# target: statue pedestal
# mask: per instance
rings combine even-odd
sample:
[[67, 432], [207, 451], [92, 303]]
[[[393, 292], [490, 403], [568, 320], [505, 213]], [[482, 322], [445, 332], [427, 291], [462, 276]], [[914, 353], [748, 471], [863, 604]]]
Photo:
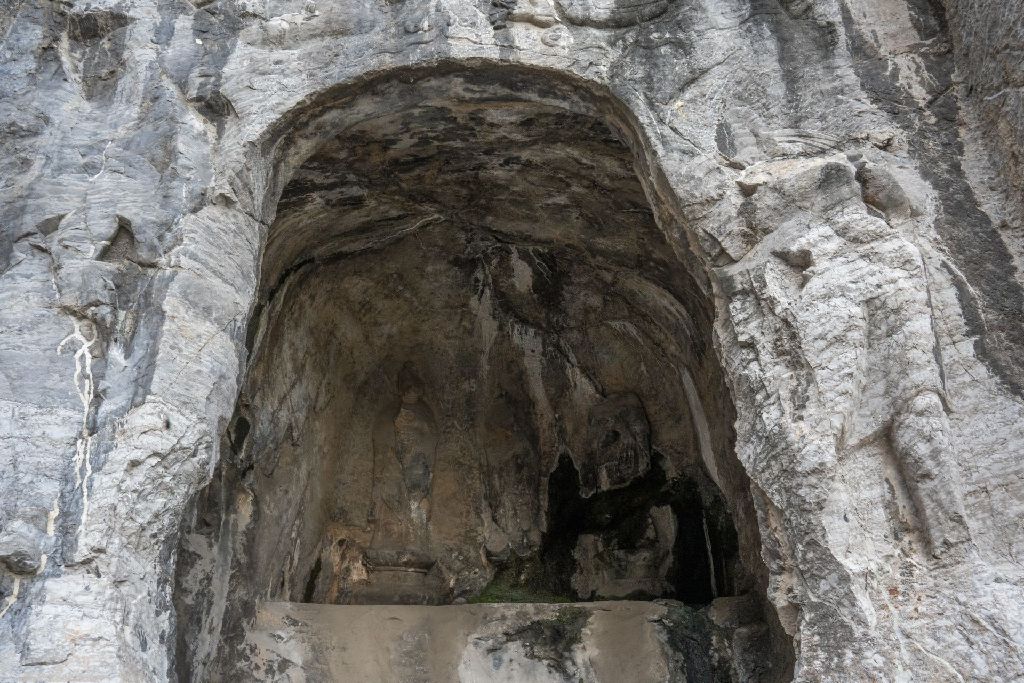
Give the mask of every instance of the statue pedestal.
[[368, 571], [368, 581], [351, 587], [348, 603], [364, 605], [379, 604], [415, 605], [432, 605], [445, 604], [449, 597], [445, 588], [439, 577], [432, 573], [435, 561], [423, 552], [407, 549], [370, 549], [363, 558]]
[[[755, 637], [765, 629], [759, 625], [743, 626], [733, 633], [716, 626], [701, 612], [671, 601], [655, 602], [610, 601], [597, 603], [553, 604], [491, 604], [432, 606], [371, 605], [315, 605], [277, 602], [263, 604], [255, 622], [246, 635], [247, 648], [239, 667], [252, 681], [308, 678], [341, 681], [421, 681], [425, 683], [460, 681], [563, 683], [583, 680], [604, 683], [639, 681], [729, 680], [732, 666], [739, 680], [760, 680], [766, 655]], [[744, 649], [737, 655], [733, 653], [738, 643]]]

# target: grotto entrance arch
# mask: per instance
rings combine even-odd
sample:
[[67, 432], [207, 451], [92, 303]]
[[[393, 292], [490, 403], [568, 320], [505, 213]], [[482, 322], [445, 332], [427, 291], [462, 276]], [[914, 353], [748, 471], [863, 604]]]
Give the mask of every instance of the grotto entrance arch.
[[745, 474], [733, 455], [732, 407], [712, 341], [711, 287], [629, 116], [614, 99], [550, 74], [521, 69], [464, 67], [387, 75], [304, 108], [261, 150], [271, 165], [266, 202], [274, 207], [247, 344], [250, 360], [214, 482], [198, 496], [180, 547], [176, 597], [179, 619], [178, 669], [187, 677], [225, 676], [255, 665], [248, 645], [261, 603], [379, 604], [676, 598], [698, 606], [723, 596], [747, 595], [758, 621], [773, 622], [763, 599], [765, 579]]

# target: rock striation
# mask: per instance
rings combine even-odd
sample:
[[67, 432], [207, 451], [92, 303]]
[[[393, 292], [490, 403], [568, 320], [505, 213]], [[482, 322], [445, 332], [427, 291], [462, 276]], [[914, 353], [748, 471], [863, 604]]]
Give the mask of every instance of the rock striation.
[[[1024, 4], [1021, 0], [278, 0], [13, 2], [0, 11], [0, 680], [291, 680], [359, 667], [408, 679], [446, 657], [437, 677], [576, 679], [631, 660], [652, 680], [1016, 680], [1024, 676], [1024, 294], [1023, 290]], [[387, 615], [424, 622], [380, 641], [412, 648], [380, 669], [368, 643], [365, 659], [332, 659], [336, 644], [360, 643], [361, 633], [324, 636], [346, 612], [375, 630]], [[601, 660], [599, 641], [616, 631], [637, 639], [632, 651]]]

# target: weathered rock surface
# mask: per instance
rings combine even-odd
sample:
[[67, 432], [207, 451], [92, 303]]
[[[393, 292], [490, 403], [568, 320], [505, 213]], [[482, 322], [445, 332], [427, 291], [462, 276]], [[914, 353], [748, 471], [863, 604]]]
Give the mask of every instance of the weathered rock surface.
[[[740, 676], [739, 651], [765, 651], [760, 679], [990, 681], [1024, 678], [1024, 286], [1024, 109], [1022, 0], [437, 0], [281, 0], [14, 2], [0, 6], [0, 623], [0, 680], [198, 680], [229, 672], [266, 610], [358, 609], [352, 605], [276, 607], [284, 602], [442, 602], [485, 596], [498, 579], [511, 591], [563, 589], [574, 597], [674, 597], [701, 606], [734, 641], [709, 675]], [[698, 628], [686, 619], [661, 627], [667, 638]], [[560, 557], [557, 585], [538, 568]]]

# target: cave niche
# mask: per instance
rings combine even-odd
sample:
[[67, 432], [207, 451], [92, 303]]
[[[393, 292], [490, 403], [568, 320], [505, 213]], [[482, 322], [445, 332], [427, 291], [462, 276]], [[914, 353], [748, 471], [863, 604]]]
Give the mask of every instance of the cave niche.
[[606, 99], [542, 75], [470, 70], [378, 79], [314, 112], [281, 138], [276, 180], [280, 195], [265, 251], [257, 302], [248, 333], [249, 363], [213, 481], [194, 501], [180, 541], [176, 592], [179, 676], [195, 680], [229, 670], [259, 605], [271, 602], [370, 605], [673, 599], [700, 608], [720, 598], [746, 596], [772, 629], [747, 480], [733, 454], [732, 406], [713, 345], [710, 284], [688, 249], [684, 231], [625, 117]]

